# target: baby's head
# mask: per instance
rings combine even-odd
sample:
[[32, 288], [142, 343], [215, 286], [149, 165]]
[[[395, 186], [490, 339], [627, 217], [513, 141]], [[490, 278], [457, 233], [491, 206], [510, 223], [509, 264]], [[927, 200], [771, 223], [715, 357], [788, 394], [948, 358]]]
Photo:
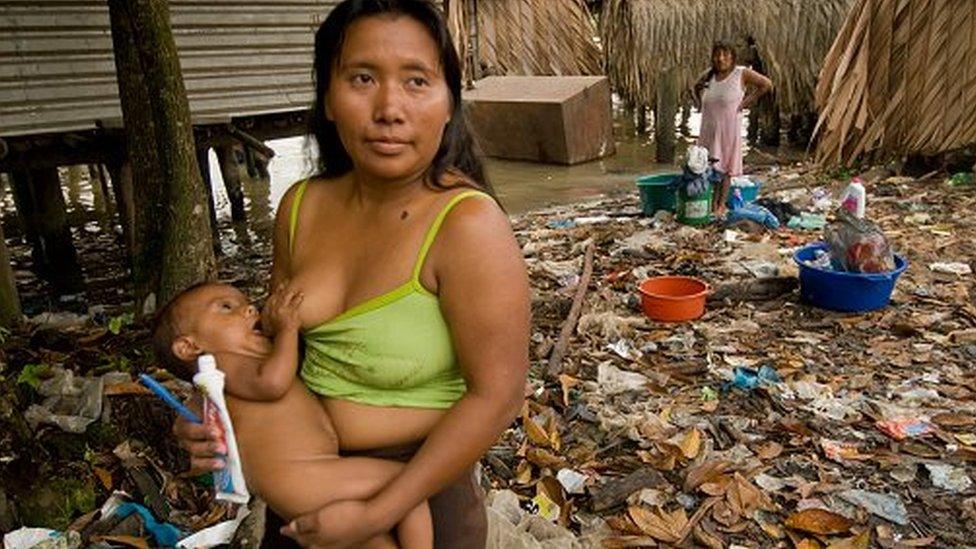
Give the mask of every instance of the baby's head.
[[260, 356], [266, 355], [270, 349], [270, 341], [259, 329], [260, 314], [241, 291], [227, 284], [213, 283], [202, 283], [184, 290], [163, 307], [156, 316], [152, 333], [153, 348], [158, 358], [169, 371], [182, 379], [189, 380], [196, 372], [196, 360], [200, 355], [229, 353], [241, 355]]

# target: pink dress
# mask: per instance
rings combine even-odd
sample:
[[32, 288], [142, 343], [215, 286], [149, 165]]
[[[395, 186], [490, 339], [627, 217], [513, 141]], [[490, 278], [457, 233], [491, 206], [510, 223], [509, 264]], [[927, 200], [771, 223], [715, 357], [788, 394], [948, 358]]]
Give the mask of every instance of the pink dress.
[[708, 149], [710, 156], [719, 159], [716, 167], [731, 177], [741, 175], [743, 171], [742, 152], [742, 114], [738, 109], [744, 97], [744, 90], [742, 82], [743, 66], [736, 66], [726, 78], [718, 82], [713, 75], [702, 95], [702, 112], [700, 133], [698, 144]]

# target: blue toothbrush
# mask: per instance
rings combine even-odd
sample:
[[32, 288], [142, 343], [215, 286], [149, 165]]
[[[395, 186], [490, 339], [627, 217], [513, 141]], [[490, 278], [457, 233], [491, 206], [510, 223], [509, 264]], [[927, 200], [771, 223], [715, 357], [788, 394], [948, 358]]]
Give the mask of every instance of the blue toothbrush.
[[149, 376], [145, 374], [139, 374], [139, 381], [160, 398], [168, 405], [174, 409], [181, 415], [190, 421], [196, 423], [202, 423], [201, 419], [184, 405], [169, 390]]

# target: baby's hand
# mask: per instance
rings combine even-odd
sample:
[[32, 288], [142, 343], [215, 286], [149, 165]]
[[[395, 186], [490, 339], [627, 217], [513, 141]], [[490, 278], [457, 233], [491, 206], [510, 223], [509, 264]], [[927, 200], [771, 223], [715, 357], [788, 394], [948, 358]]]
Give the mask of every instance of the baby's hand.
[[279, 333], [285, 331], [297, 331], [301, 325], [298, 310], [304, 296], [300, 291], [290, 288], [286, 284], [282, 284], [270, 295], [264, 309], [267, 313], [273, 333]]

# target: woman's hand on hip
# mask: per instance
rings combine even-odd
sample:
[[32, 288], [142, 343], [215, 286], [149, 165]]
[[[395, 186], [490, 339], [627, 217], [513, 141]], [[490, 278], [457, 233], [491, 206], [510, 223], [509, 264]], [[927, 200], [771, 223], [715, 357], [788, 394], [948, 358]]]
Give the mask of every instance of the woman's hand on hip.
[[[179, 414], [171, 430], [178, 440], [180, 446], [190, 454], [190, 471], [198, 473], [208, 472], [224, 468], [224, 462], [220, 455], [226, 453], [226, 447], [220, 440], [219, 432], [216, 427], [191, 422]], [[195, 411], [198, 416], [202, 416], [202, 401], [199, 395], [195, 395], [187, 404], [190, 409]]]
[[281, 529], [281, 533], [292, 538], [303, 547], [330, 549], [342, 549], [360, 546], [364, 542], [377, 535], [385, 532], [387, 528], [381, 525], [376, 513], [367, 501], [353, 500], [346, 500], [329, 504], [316, 511], [297, 518]]

